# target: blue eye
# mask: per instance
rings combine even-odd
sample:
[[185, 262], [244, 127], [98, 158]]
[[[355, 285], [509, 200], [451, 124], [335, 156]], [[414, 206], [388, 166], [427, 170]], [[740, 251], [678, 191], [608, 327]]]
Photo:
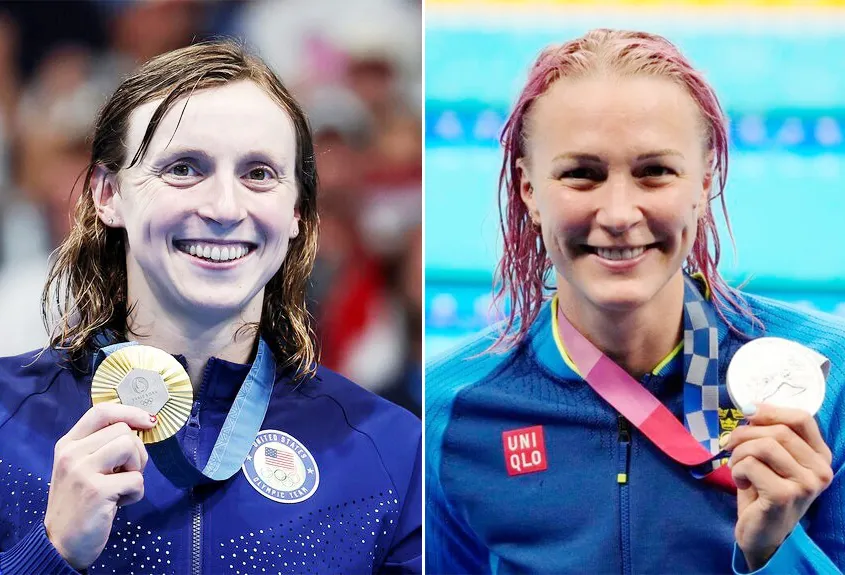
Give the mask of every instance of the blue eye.
[[277, 179], [275, 174], [269, 167], [265, 166], [259, 166], [251, 169], [247, 172], [246, 177], [251, 180], [260, 181], [265, 181]]
[[180, 161], [170, 166], [166, 171], [166, 173], [174, 176], [183, 178], [190, 177], [194, 177], [199, 175], [196, 169], [190, 164], [184, 161]]

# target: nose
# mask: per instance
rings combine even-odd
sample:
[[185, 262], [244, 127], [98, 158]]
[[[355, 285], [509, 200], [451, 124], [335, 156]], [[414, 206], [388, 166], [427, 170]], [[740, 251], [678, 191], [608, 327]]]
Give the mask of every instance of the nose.
[[247, 218], [247, 212], [239, 196], [236, 182], [228, 178], [219, 178], [214, 185], [209, 187], [206, 199], [199, 208], [198, 213], [202, 218], [213, 221], [224, 227], [232, 227]]
[[596, 216], [596, 223], [612, 235], [621, 235], [642, 221], [643, 215], [638, 203], [638, 196], [641, 192], [637, 188], [636, 184], [623, 176], [611, 176], [605, 184], [599, 194], [600, 202]]

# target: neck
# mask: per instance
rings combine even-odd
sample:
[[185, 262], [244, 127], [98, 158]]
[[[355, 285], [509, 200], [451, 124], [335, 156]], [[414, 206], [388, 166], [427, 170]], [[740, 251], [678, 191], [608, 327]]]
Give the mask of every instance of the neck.
[[651, 371], [676, 347], [682, 336], [682, 326], [684, 287], [683, 275], [679, 273], [668, 282], [653, 299], [635, 309], [611, 310], [598, 308], [575, 292], [576, 291], [558, 275], [558, 304], [566, 317], [576, 329], [600, 350], [633, 377], [639, 379]]
[[129, 328], [127, 338], [131, 341], [160, 348], [172, 354], [182, 354], [187, 362], [189, 375], [195, 394], [199, 389], [205, 368], [210, 358], [215, 357], [231, 362], [244, 364], [250, 362], [257, 335], [253, 329], [241, 329], [248, 323], [258, 323], [260, 316], [260, 304], [263, 298], [256, 298], [259, 307], [257, 311], [249, 309], [256, 306], [252, 304], [233, 317], [210, 320], [202, 322], [194, 318], [187, 318], [176, 313], [170, 313], [144, 306], [141, 302], [137, 302], [127, 323]]

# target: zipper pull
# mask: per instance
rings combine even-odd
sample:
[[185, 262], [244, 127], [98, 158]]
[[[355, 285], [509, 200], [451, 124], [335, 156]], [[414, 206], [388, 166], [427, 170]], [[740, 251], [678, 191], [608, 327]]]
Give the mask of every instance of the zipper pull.
[[195, 400], [193, 404], [189, 419], [188, 424], [197, 427], [199, 427], [198, 411], [200, 406], [199, 404], [199, 400]]
[[622, 415], [618, 415], [618, 438], [620, 443], [630, 443], [631, 439], [630, 429], [630, 425], [627, 419]]
[[619, 415], [617, 420], [618, 424], [618, 439], [620, 446], [618, 450], [618, 462], [617, 483], [620, 485], [626, 485], [628, 482], [629, 466], [629, 461], [631, 445], [631, 438], [630, 425], [627, 419], [623, 416]]
[[192, 410], [189, 419], [187, 423], [187, 433], [194, 435], [200, 428], [200, 424], [198, 416], [199, 406], [199, 402], [198, 400], [194, 402]]

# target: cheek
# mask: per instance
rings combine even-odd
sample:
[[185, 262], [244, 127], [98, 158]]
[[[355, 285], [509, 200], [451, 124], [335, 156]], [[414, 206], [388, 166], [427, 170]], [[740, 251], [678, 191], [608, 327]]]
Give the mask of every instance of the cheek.
[[147, 183], [134, 188], [125, 194], [123, 214], [126, 227], [129, 232], [144, 234], [146, 229], [153, 231], [175, 219], [184, 211], [180, 197], [168, 195], [167, 190], [153, 183]]
[[281, 196], [260, 198], [254, 207], [253, 216], [258, 227], [273, 241], [287, 243], [292, 223], [295, 219], [295, 200], [287, 195]]
[[663, 233], [674, 235], [695, 234], [698, 215], [696, 209], [697, 199], [691, 199], [691, 193], [686, 190], [670, 193], [657, 193], [652, 197], [653, 201], [644, 208], [650, 226]]
[[543, 234], [546, 239], [550, 234], [561, 239], [582, 235], [589, 231], [595, 210], [590, 204], [585, 194], [575, 194], [565, 191], [549, 191], [541, 196], [537, 204], [543, 229]]

